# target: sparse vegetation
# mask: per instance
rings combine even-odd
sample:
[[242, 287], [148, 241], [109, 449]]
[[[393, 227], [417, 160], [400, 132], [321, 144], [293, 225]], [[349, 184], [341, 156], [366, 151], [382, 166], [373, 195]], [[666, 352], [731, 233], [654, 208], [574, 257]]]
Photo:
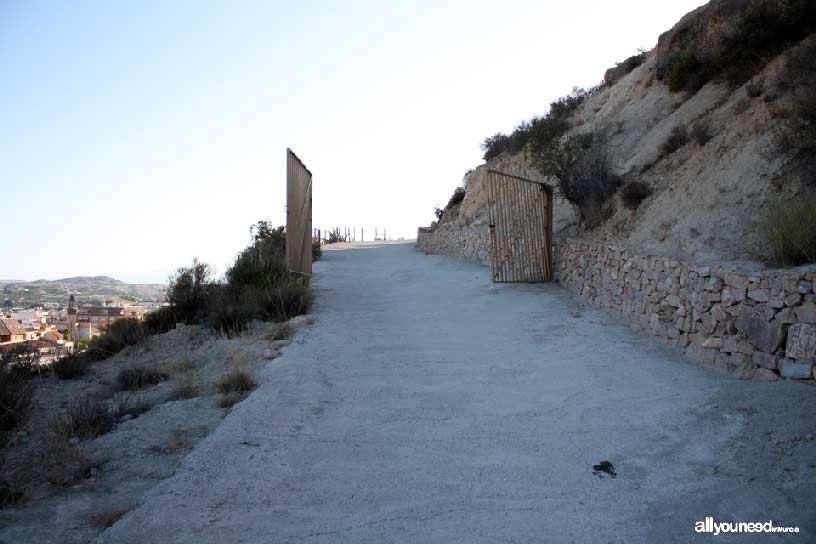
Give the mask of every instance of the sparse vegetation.
[[619, 178], [613, 174], [600, 136], [593, 133], [583, 133], [561, 138], [553, 138], [548, 145], [537, 147], [532, 159], [541, 173], [554, 179], [562, 197], [575, 207], [580, 221], [583, 226], [590, 229], [597, 226], [609, 217], [611, 208], [605, 204], [617, 190], [620, 184]]
[[534, 153], [538, 150], [549, 147], [550, 143], [564, 134], [572, 127], [568, 119], [582, 103], [598, 89], [585, 90], [576, 87], [571, 94], [561, 98], [551, 103], [548, 114], [543, 117], [535, 117], [529, 121], [522, 121], [509, 136], [499, 133], [485, 139], [482, 145], [484, 161], [489, 161], [504, 153], [517, 153], [525, 148], [529, 144]]
[[219, 406], [223, 408], [229, 407], [244, 399], [248, 393], [255, 389], [257, 385], [252, 372], [244, 362], [240, 361], [238, 357], [235, 353], [231, 353], [228, 370], [217, 384], [217, 391], [223, 395], [219, 401]]
[[816, 192], [812, 192], [788, 201], [778, 200], [769, 204], [759, 224], [771, 248], [771, 261], [785, 265], [797, 265], [816, 262]]
[[660, 147], [661, 156], [665, 157], [677, 151], [688, 143], [689, 138], [687, 128], [681, 124], [674, 127], [664, 143]]
[[294, 333], [294, 328], [290, 324], [286, 323], [281, 323], [276, 325], [272, 332], [267, 335], [266, 338], [271, 341], [279, 341], [286, 340], [292, 337]]
[[652, 193], [652, 187], [642, 181], [634, 180], [624, 184], [621, 190], [621, 199], [625, 207], [631, 210], [637, 209], [642, 201]]
[[327, 244], [346, 242], [347, 240], [346, 236], [342, 234], [339, 228], [335, 228], [327, 232], [326, 241]]
[[709, 124], [704, 121], [698, 121], [692, 126], [691, 133], [691, 137], [698, 145], [703, 146], [707, 144], [712, 137], [712, 132]]
[[173, 308], [178, 319], [188, 324], [201, 322], [208, 316], [210, 295], [213, 289], [213, 267], [194, 258], [192, 266], [179, 268], [174, 275], [170, 277], [167, 295], [167, 300]]
[[745, 85], [747, 95], [752, 98], [757, 98], [763, 95], [765, 86], [764, 83], [764, 79], [759, 78], [750, 81]]
[[43, 474], [47, 482], [56, 487], [65, 487], [73, 484], [87, 477], [93, 466], [79, 447], [71, 442], [67, 437], [59, 436], [52, 436], [42, 457]]
[[84, 375], [88, 370], [92, 361], [85, 353], [75, 353], [63, 357], [53, 362], [51, 368], [57, 377], [64, 380], [69, 380], [78, 378]]
[[666, 82], [669, 88], [673, 92], [683, 91], [693, 93], [699, 90], [710, 78], [708, 64], [702, 61], [694, 51], [685, 51], [676, 55], [670, 62], [670, 66], [666, 75]]
[[774, 139], [776, 151], [789, 161], [788, 168], [797, 174], [806, 185], [816, 186], [816, 88], [813, 84], [813, 79], [816, 74], [816, 35], [798, 47], [787, 56], [778, 84], [791, 91], [790, 105], [784, 111], [780, 128]]
[[171, 394], [168, 400], [183, 400], [195, 398], [200, 396], [201, 392], [198, 386], [197, 387], [191, 377], [187, 376], [184, 376], [178, 380], [175, 388]]
[[75, 437], [81, 439], [90, 439], [110, 432], [115, 426], [117, 417], [113, 410], [102, 400], [87, 397], [71, 402], [63, 413], [49, 422], [48, 427], [52, 440], [69, 440]]
[[13, 431], [27, 421], [30, 411], [33, 392], [32, 374], [37, 357], [36, 352], [25, 345], [21, 345], [8, 349], [0, 350], [0, 449], [3, 442], [2, 433]]
[[658, 79], [664, 80], [672, 91], [682, 91], [695, 92], [709, 81], [716, 80], [724, 81], [734, 86], [741, 85], [755, 76], [775, 57], [797, 42], [816, 32], [816, 4], [809, 0], [752, 0], [715, 44], [688, 44], [684, 50], [670, 55], [661, 61], [657, 71]]
[[117, 376], [117, 385], [120, 390], [125, 391], [143, 388], [149, 386], [156, 385], [168, 379], [170, 374], [159, 369], [143, 366], [136, 366], [122, 369]]
[[308, 312], [312, 303], [312, 295], [310, 289], [298, 278], [292, 277], [286, 281], [265, 290], [263, 304], [264, 316], [268, 319], [279, 322], [284, 321]]

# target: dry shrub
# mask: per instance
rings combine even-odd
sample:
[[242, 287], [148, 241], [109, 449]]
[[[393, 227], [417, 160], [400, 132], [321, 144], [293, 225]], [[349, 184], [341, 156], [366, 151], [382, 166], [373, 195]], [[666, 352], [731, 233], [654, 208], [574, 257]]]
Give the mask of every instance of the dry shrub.
[[86, 478], [93, 466], [77, 445], [71, 443], [67, 437], [51, 436], [42, 458], [42, 467], [45, 478], [50, 484], [56, 487], [65, 487]]
[[267, 318], [278, 322], [285, 321], [302, 314], [307, 313], [311, 306], [313, 300], [311, 290], [298, 279], [289, 279], [265, 291], [264, 310]]
[[637, 209], [642, 201], [652, 193], [652, 187], [643, 182], [635, 180], [627, 182], [621, 189], [621, 199], [625, 207], [631, 210]]
[[90, 439], [110, 432], [115, 427], [117, 416], [111, 408], [100, 400], [86, 397], [70, 403], [63, 414], [51, 420], [48, 424], [49, 435], [53, 438], [59, 440], [68, 440], [74, 437], [81, 439]]
[[228, 370], [217, 384], [217, 390], [223, 395], [219, 402], [219, 406], [224, 407], [229, 407], [242, 400], [246, 395], [257, 387], [252, 371], [238, 356], [235, 352], [231, 352]]
[[749, 97], [753, 98], [757, 98], [761, 96], [764, 92], [764, 79], [758, 78], [751, 81], [746, 84], [746, 92]]
[[688, 133], [685, 125], [680, 124], [674, 127], [664, 143], [660, 147], [661, 156], [666, 156], [671, 154], [683, 147], [689, 141]]
[[25, 423], [29, 417], [33, 393], [32, 373], [34, 369], [34, 355], [28, 346], [23, 345], [6, 350], [0, 350], [0, 433], [12, 431]]
[[786, 265], [795, 265], [816, 262], [816, 191], [787, 201], [778, 200], [769, 203], [764, 216], [759, 220], [760, 227], [771, 247], [771, 259], [775, 262]]
[[222, 408], [230, 408], [239, 402], [245, 399], [248, 393], [240, 392], [234, 392], [221, 396], [218, 401], [218, 406]]
[[199, 388], [190, 376], [184, 376], [178, 380], [176, 387], [170, 395], [169, 400], [185, 400], [198, 397], [201, 393]]
[[92, 519], [93, 523], [97, 526], [107, 528], [112, 526], [126, 514], [130, 511], [126, 508], [116, 508], [93, 516]]
[[52, 363], [51, 368], [58, 378], [65, 380], [75, 379], [85, 375], [90, 367], [91, 360], [82, 353], [77, 353], [63, 357]]
[[0, 481], [0, 509], [16, 505], [26, 500], [25, 486], [31, 481], [31, 474], [19, 469], [6, 466], [4, 472]]
[[129, 390], [138, 389], [158, 384], [168, 379], [170, 374], [155, 368], [147, 367], [131, 367], [122, 369], [117, 376], [117, 385], [120, 390]]
[[294, 333], [294, 327], [288, 323], [281, 323], [276, 325], [272, 331], [266, 335], [266, 339], [272, 341], [279, 341], [286, 340], [292, 337]]
[[698, 145], [703, 146], [707, 144], [713, 136], [710, 126], [707, 122], [701, 121], [694, 124], [691, 130], [691, 136]]
[[218, 391], [223, 394], [238, 392], [246, 393], [254, 390], [257, 386], [252, 372], [246, 365], [235, 365], [228, 371], [217, 384]]

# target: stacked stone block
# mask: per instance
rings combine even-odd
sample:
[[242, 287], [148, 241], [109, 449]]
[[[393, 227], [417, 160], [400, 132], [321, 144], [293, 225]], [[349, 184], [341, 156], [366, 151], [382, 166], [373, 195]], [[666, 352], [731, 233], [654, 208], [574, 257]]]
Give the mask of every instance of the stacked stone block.
[[581, 296], [594, 306], [631, 325], [634, 329], [663, 339], [698, 362], [744, 378], [775, 380], [781, 377], [804, 380], [813, 380], [816, 364], [816, 268], [792, 269], [747, 273], [725, 266], [701, 266], [668, 258], [638, 254], [630, 250], [595, 242], [562, 240], [555, 243], [555, 261], [556, 275], [564, 286]]

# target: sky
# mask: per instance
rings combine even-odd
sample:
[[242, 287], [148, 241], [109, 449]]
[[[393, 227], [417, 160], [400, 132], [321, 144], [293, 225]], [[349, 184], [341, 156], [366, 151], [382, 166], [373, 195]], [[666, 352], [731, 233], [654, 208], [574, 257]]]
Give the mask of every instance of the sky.
[[434, 206], [443, 206], [467, 170], [481, 163], [480, 141], [493, 133], [511, 131], [519, 121], [546, 112], [550, 102], [577, 87], [599, 84], [606, 68], [656, 44], [658, 36], [703, 0], [541, 1], [370, 1], [320, 2], [140, 0], [131, 2], [0, 0], [0, 201], [5, 229], [0, 251], [0, 279], [32, 279], [107, 274], [131, 282], [163, 282], [171, 271], [197, 257], [223, 270], [249, 241], [249, 226], [262, 218], [284, 224], [286, 147], [292, 148], [313, 173], [313, 223], [316, 228], [355, 226], [370, 239], [375, 228], [387, 230], [389, 238], [414, 238], [417, 227], [431, 224]]

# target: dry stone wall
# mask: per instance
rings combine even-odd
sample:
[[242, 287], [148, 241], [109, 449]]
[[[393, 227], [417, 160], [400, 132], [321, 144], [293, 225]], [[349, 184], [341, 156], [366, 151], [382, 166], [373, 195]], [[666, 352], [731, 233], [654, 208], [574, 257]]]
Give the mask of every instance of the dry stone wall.
[[434, 229], [420, 228], [417, 235], [417, 248], [425, 253], [451, 256], [467, 260], [478, 261], [485, 265], [489, 264], [489, 242], [487, 228], [483, 226], [465, 228], [444, 224]]
[[594, 306], [629, 324], [636, 330], [656, 336], [683, 350], [691, 360], [746, 378], [774, 380], [780, 377], [795, 379], [813, 379], [816, 365], [816, 268], [806, 268], [744, 273], [734, 266], [698, 266], [686, 261], [638, 254], [630, 250], [595, 242], [563, 240], [555, 243], [555, 261], [556, 275], [564, 286], [585, 299]]
[[[741, 270], [736, 265], [702, 266], [676, 259], [639, 254], [631, 250], [593, 241], [566, 239], [554, 242], [555, 275], [564, 287], [640, 332], [655, 336], [684, 352], [692, 360], [742, 378], [773, 381], [781, 378], [812, 380], [816, 375], [816, 267], [752, 272]], [[486, 227], [462, 227], [452, 223], [418, 231], [417, 248], [427, 253], [448, 255], [489, 264], [489, 245]]]

